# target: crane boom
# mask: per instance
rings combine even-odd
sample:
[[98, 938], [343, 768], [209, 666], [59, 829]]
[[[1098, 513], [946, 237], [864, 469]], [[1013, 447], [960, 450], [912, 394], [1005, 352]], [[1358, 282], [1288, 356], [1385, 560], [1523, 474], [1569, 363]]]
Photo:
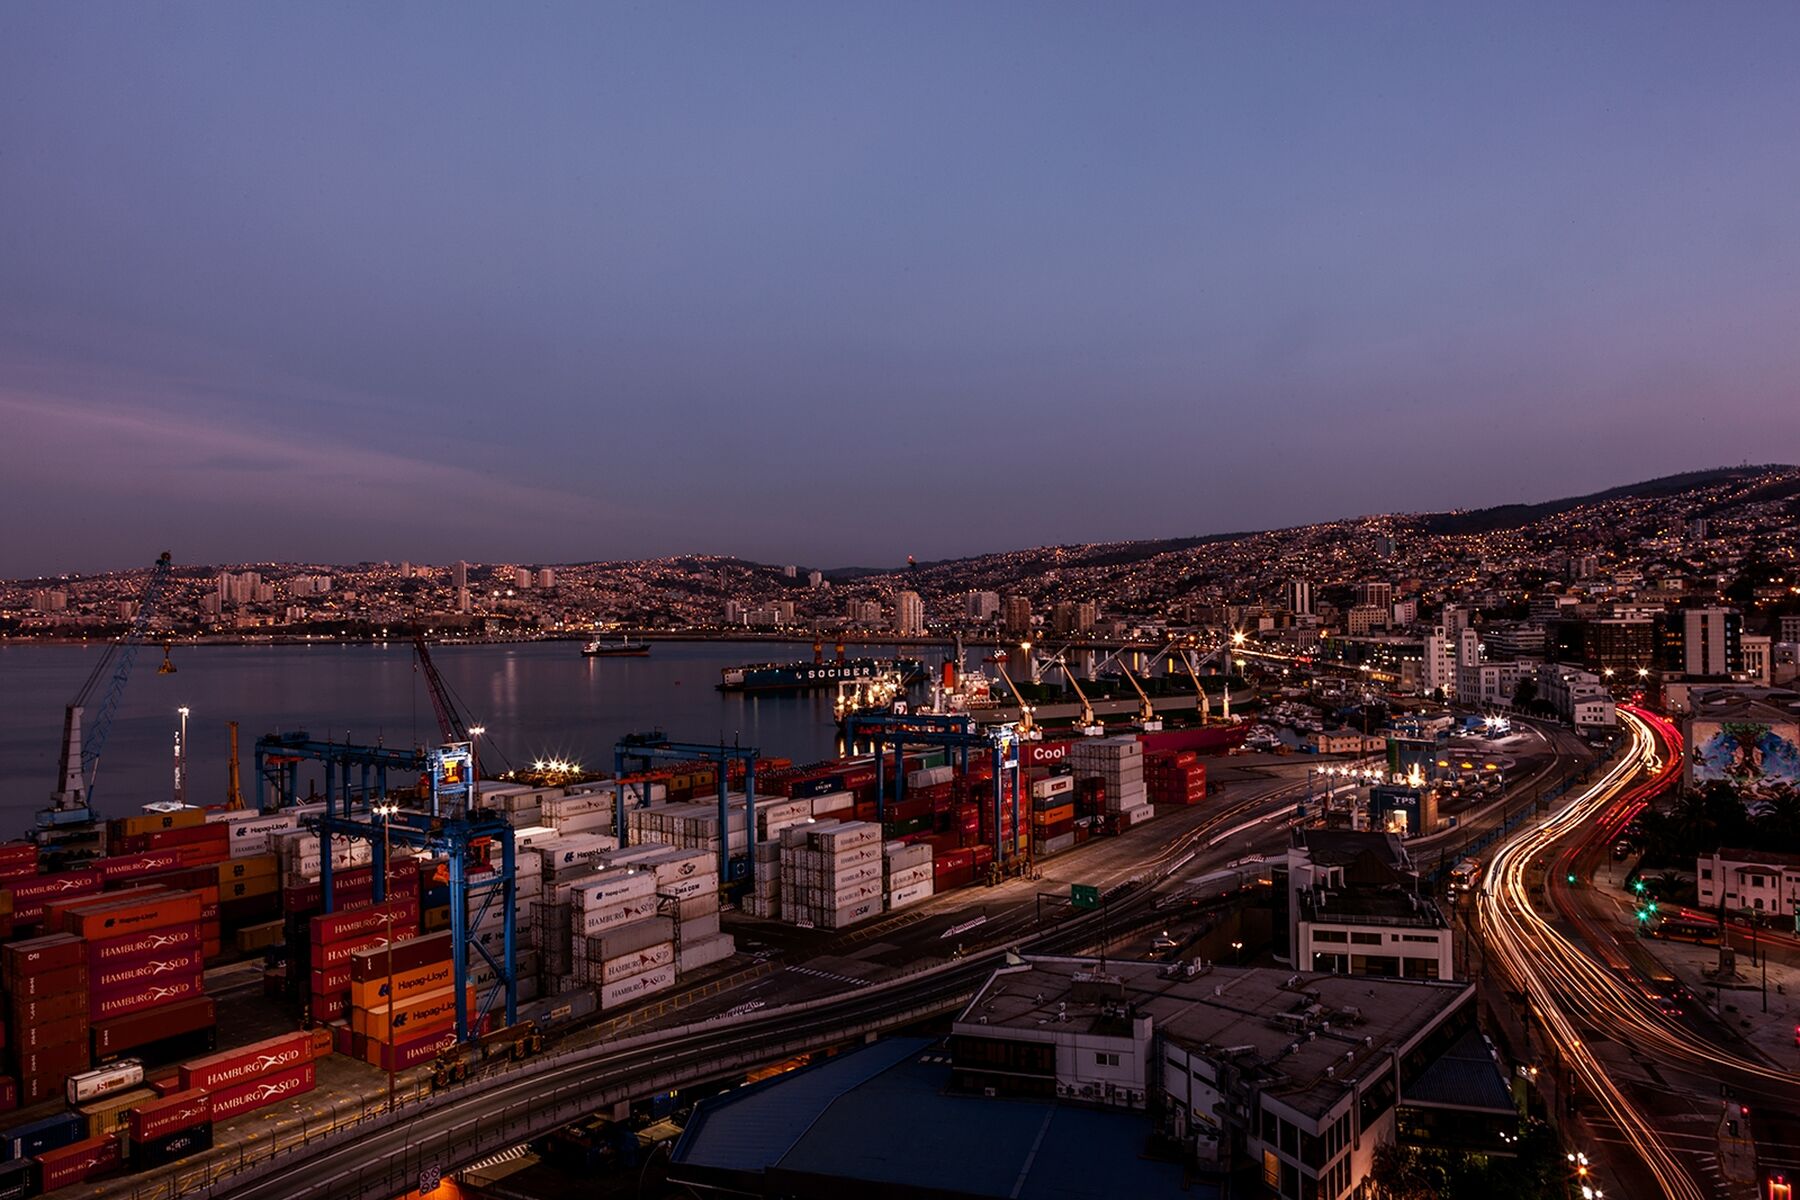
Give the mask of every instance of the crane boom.
[[[88, 824], [93, 820], [89, 804], [99, 762], [118, 705], [131, 672], [136, 653], [150, 625], [171, 571], [171, 553], [161, 553], [145, 586], [131, 629], [110, 644], [66, 709], [57, 788], [53, 793], [50, 807], [39, 812], [38, 825], [45, 827]], [[85, 723], [88, 736], [84, 738], [84, 715], [103, 682], [92, 720]]]
[[1062, 669], [1066, 678], [1075, 692], [1081, 704], [1081, 708], [1078, 720], [1079, 727], [1085, 731], [1098, 728], [1099, 724], [1088, 698], [1080, 687], [1066, 658], [1059, 657], [1058, 662]]
[[1126, 678], [1136, 692], [1140, 700], [1139, 717], [1140, 721], [1147, 722], [1157, 720], [1153, 704], [1129, 667], [1121, 657], [1119, 661], [1119, 665]]
[[1029, 737], [1035, 728], [1032, 718], [1030, 705], [1006, 670], [1004, 663], [997, 658], [995, 664], [1001, 677], [1007, 684], [1019, 702], [1020, 710], [1019, 730], [1021, 734]]
[[425, 679], [442, 739], [446, 744], [471, 741], [467, 723], [464, 719], [433, 661], [423, 634], [417, 632], [412, 640], [419, 667]]

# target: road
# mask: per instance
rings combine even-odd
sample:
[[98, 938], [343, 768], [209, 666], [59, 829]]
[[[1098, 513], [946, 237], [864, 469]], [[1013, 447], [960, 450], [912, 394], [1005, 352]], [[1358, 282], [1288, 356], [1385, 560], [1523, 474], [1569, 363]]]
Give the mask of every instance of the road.
[[[1566, 1100], [1572, 1091], [1593, 1104], [1583, 1122], [1616, 1195], [1662, 1194], [1682, 1200], [1758, 1194], [1758, 1185], [1739, 1168], [1743, 1139], [1720, 1140], [1722, 1121], [1765, 1109], [1773, 1130], [1800, 1077], [1744, 1054], [1688, 1011], [1671, 1007], [1653, 986], [1655, 967], [1598, 925], [1579, 900], [1581, 880], [1619, 827], [1679, 773], [1679, 738], [1665, 722], [1639, 710], [1620, 710], [1630, 735], [1622, 755], [1598, 780], [1541, 823], [1516, 834], [1495, 854], [1478, 898], [1485, 951], [1524, 993], [1551, 1055], [1545, 1066], [1558, 1072], [1556, 1094]], [[1720, 1097], [1727, 1093], [1739, 1112], [1729, 1113]]]

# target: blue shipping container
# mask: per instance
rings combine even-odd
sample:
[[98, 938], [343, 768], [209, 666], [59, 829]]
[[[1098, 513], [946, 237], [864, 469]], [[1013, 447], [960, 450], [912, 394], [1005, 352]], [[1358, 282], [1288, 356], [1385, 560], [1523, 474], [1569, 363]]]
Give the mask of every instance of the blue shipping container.
[[15, 1127], [0, 1135], [0, 1143], [6, 1151], [5, 1158], [11, 1160], [29, 1158], [50, 1150], [59, 1149], [84, 1139], [87, 1135], [87, 1119], [78, 1113], [69, 1112]]

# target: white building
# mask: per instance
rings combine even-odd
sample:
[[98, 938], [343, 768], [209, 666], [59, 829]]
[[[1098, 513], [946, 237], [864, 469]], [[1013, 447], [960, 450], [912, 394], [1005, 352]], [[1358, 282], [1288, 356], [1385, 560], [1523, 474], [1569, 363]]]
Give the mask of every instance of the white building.
[[1474, 665], [1457, 665], [1456, 703], [1471, 707], [1508, 708], [1512, 706], [1520, 677], [1524, 672], [1532, 670], [1532, 664], [1515, 661], [1481, 662]]
[[1287, 583], [1285, 589], [1286, 605], [1290, 612], [1296, 615], [1311, 615], [1315, 613], [1312, 584], [1307, 580], [1295, 577]]
[[1741, 618], [1735, 610], [1719, 607], [1709, 607], [1683, 610], [1683, 630], [1684, 672], [1690, 675], [1724, 676], [1741, 663]]
[[998, 614], [1000, 607], [1000, 597], [998, 593], [990, 591], [970, 591], [965, 598], [965, 618], [978, 622], [986, 622]]
[[547, 590], [555, 587], [555, 571], [550, 568], [541, 568], [536, 573], [535, 582], [537, 588]]
[[1441, 690], [1447, 695], [1453, 695], [1456, 687], [1456, 663], [1455, 640], [1447, 635], [1444, 625], [1434, 627], [1424, 640], [1423, 649], [1423, 661], [1420, 674], [1421, 687], [1428, 693]]
[[1312, 829], [1300, 831], [1285, 857], [1288, 886], [1288, 954], [1275, 957], [1300, 969], [1327, 973], [1421, 979], [1448, 979], [1454, 976], [1454, 934], [1433, 901], [1418, 894], [1418, 876], [1400, 838], [1393, 834]]
[[916, 591], [904, 590], [895, 594], [895, 605], [894, 632], [901, 636], [921, 636], [925, 631], [924, 605], [920, 596]]
[[1556, 663], [1540, 663], [1537, 669], [1538, 696], [1554, 708], [1559, 716], [1568, 721], [1579, 731], [1601, 731], [1617, 727], [1617, 711], [1611, 692], [1600, 676], [1579, 667]]
[[1800, 911], [1800, 856], [1762, 852], [1745, 849], [1722, 848], [1697, 860], [1698, 906], [1704, 911], [1716, 913], [1721, 905], [1729, 912], [1743, 910], [1790, 918]]
[[1773, 639], [1767, 635], [1745, 635], [1741, 638], [1742, 672], [1749, 682], [1765, 687], [1770, 686], [1772, 679], [1772, 655]]

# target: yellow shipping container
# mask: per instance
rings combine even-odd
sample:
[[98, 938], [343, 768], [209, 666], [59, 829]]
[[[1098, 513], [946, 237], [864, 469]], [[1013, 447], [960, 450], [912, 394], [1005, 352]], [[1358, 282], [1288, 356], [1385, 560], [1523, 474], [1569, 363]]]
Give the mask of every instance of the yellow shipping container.
[[88, 1138], [104, 1137], [121, 1131], [125, 1126], [129, 1109], [143, 1103], [157, 1099], [157, 1094], [153, 1089], [141, 1088], [119, 1093], [97, 1100], [76, 1109], [88, 1122]]
[[164, 813], [159, 813], [114, 819], [123, 837], [134, 837], [167, 830], [200, 826], [205, 823], [205, 813], [201, 809], [193, 808]]

